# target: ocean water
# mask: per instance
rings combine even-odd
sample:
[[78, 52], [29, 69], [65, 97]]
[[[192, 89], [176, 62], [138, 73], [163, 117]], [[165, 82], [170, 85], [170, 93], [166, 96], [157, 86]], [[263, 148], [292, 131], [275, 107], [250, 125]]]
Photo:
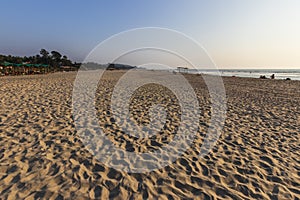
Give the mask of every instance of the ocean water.
[[200, 73], [214, 75], [228, 76], [245, 77], [258, 78], [262, 75], [265, 75], [268, 79], [273, 74], [275, 74], [275, 79], [284, 79], [289, 78], [292, 80], [300, 80], [300, 69], [284, 69], [280, 70], [276, 69], [277, 70], [267, 69], [263, 70], [263, 69], [258, 70], [254, 69], [235, 69], [229, 70], [231, 69], [221, 70], [217, 71], [217, 70], [202, 70], [189, 69], [188, 72], [191, 73]]

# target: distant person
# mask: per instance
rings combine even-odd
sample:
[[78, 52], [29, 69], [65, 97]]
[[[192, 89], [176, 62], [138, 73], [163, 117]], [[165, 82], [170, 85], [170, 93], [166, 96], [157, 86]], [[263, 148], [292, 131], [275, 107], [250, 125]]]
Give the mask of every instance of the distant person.
[[275, 79], [275, 74], [272, 74], [271, 77], [271, 79]]
[[267, 79], [265, 75], [261, 75], [260, 78], [261, 79]]

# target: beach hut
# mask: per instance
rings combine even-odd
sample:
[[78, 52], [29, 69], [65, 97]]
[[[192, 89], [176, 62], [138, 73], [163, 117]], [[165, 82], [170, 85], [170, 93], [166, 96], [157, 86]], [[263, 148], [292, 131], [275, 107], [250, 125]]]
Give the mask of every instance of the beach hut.
[[23, 67], [23, 66], [24, 65], [20, 64], [13, 63], [13, 75], [19, 75], [23, 74], [23, 70], [24, 72]]
[[72, 71], [76, 71], [76, 67], [70, 66], [60, 66], [60, 70], [66, 72]]
[[178, 72], [180, 73], [183, 68], [181, 67], [177, 67]]
[[48, 73], [49, 71], [50, 66], [47, 64], [36, 64], [24, 63], [20, 64], [7, 62], [5, 62], [0, 66], [2, 66], [0, 69], [0, 73], [4, 74], [5, 75], [20, 75], [31, 74], [35, 74]]
[[177, 67], [179, 73], [182, 73], [180, 72], [184, 73], [188, 73], [188, 68], [186, 67]]
[[42, 69], [43, 67], [43, 72], [46, 73], [50, 72], [49, 71], [49, 65], [47, 64], [41, 64]]
[[184, 72], [187, 73], [188, 73], [188, 68], [187, 67], [183, 67]]
[[34, 74], [41, 74], [42, 72], [41, 64], [34, 64]]
[[11, 74], [13, 71], [13, 63], [8, 62], [4, 62], [3, 64], [4, 68], [4, 74], [7, 75]]
[[37, 64], [33, 65], [35, 66], [35, 73], [40, 74], [44, 74], [48, 72], [49, 65], [45, 64]]
[[24, 63], [25, 73], [26, 74], [30, 74], [32, 70], [33, 64], [26, 63], [25, 65]]

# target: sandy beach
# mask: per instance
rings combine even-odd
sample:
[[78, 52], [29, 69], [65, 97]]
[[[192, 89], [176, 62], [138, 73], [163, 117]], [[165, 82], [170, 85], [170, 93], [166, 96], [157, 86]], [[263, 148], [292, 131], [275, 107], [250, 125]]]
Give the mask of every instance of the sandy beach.
[[[76, 131], [72, 113], [72, 98], [73, 84], [76, 76], [74, 72], [40, 75], [16, 76], [0, 77], [0, 199], [167, 199], [300, 199], [300, 81], [293, 81], [230, 77], [223, 77], [227, 99], [227, 117], [220, 137], [215, 146], [206, 157], [198, 159], [197, 155], [205, 132], [210, 124], [210, 113], [209, 94], [201, 76], [186, 74], [186, 78], [194, 88], [201, 110], [198, 136], [193, 145], [184, 155], [169, 166], [146, 173], [128, 173], [107, 167], [93, 156], [85, 147]], [[113, 143], [118, 147], [131, 152], [145, 152], [159, 148], [173, 139], [179, 121], [180, 107], [171, 91], [161, 86], [148, 84], [138, 90], [133, 97], [130, 105], [131, 115], [137, 124], [147, 124], [149, 120], [148, 109], [154, 103], [161, 103], [167, 110], [168, 116], [166, 130], [150, 139], [138, 139], [122, 134], [111, 118], [109, 105], [114, 86], [125, 72], [121, 71], [106, 71], [99, 84], [98, 95], [103, 97], [96, 102], [99, 124]]]

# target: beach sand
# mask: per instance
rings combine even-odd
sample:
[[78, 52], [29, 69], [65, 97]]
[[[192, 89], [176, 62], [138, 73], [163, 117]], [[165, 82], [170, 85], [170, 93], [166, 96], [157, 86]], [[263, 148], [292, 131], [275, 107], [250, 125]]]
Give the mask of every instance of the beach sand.
[[[107, 167], [93, 156], [83, 144], [75, 128], [72, 112], [72, 98], [73, 84], [76, 76], [75, 72], [43, 75], [0, 77], [0, 199], [106, 199], [110, 198], [121, 199], [300, 199], [300, 85], [300, 81], [266, 80], [247, 78], [223, 77], [227, 98], [227, 117], [220, 138], [208, 155], [203, 158], [197, 157], [204, 133], [210, 125], [210, 114], [209, 93], [200, 75], [184, 75], [196, 92], [201, 110], [198, 136], [193, 145], [184, 155], [169, 166], [146, 173], [128, 173]], [[166, 88], [153, 84], [144, 85], [133, 97], [131, 106], [132, 117], [138, 124], [149, 123], [148, 109], [152, 103], [162, 103], [170, 115], [166, 131], [150, 139], [137, 139], [121, 132], [111, 119], [111, 114], [108, 110], [113, 87], [125, 71], [107, 71], [99, 83], [98, 95], [102, 97], [96, 104], [99, 123], [110, 139], [117, 147], [134, 152], [144, 152], [155, 149], [171, 141], [179, 121], [180, 109], [173, 93]]]

